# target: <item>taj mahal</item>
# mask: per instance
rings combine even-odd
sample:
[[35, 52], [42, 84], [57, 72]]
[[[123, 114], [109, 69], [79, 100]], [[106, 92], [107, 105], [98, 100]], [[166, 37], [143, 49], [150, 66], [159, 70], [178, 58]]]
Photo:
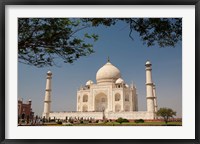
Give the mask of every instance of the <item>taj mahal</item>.
[[51, 86], [52, 72], [50, 71], [47, 72], [46, 85], [45, 95], [44, 102], [44, 110], [42, 116], [48, 119], [66, 119], [66, 117], [75, 118], [81, 118], [88, 119], [90, 118], [100, 120], [105, 119], [103, 118], [110, 119], [117, 119], [120, 117], [133, 120], [136, 119], [156, 119], [157, 105], [157, 99], [155, 85], [152, 79], [152, 63], [148, 60], [145, 65], [146, 69], [146, 85], [146, 97], [147, 111], [138, 111], [138, 100], [137, 89], [133, 84], [129, 85], [124, 81], [122, 77], [119, 69], [112, 64], [108, 58], [107, 62], [97, 71], [96, 76], [96, 83], [89, 79], [85, 84], [85, 85], [80, 87], [77, 91], [77, 95], [76, 97], [77, 101], [76, 112], [51, 112], [51, 90], [52, 92]]

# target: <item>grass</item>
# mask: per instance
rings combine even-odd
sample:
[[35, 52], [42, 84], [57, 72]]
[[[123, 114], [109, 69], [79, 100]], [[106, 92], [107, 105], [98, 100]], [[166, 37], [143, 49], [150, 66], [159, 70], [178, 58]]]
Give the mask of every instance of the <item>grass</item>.
[[168, 124], [166, 125], [165, 122], [147, 122], [141, 123], [129, 122], [125, 122], [121, 124], [117, 122], [108, 122], [106, 123], [99, 123], [89, 124], [91, 123], [87, 124], [79, 124], [81, 127], [81, 125], [85, 126], [84, 125], [88, 126], [182, 126], [182, 122], [168, 122]]
[[128, 122], [124, 122], [121, 124], [117, 122], [109, 122], [103, 123], [103, 122], [101, 123], [87, 123], [71, 124], [65, 124], [65, 125], [53, 123], [47, 123], [44, 125], [43, 126], [182, 126], [182, 122], [168, 122], [167, 125], [164, 123], [166, 122], [146, 122], [142, 123]]
[[46, 126], [181, 126], [182, 126], [182, 122], [168, 122], [167, 125], [164, 123], [166, 122], [147, 122], [141, 123], [129, 122], [125, 122], [121, 124], [117, 122], [108, 122], [106, 123], [91, 123], [75, 124], [68, 124], [64, 125], [60, 124], [48, 124], [50, 125], [46, 124]]

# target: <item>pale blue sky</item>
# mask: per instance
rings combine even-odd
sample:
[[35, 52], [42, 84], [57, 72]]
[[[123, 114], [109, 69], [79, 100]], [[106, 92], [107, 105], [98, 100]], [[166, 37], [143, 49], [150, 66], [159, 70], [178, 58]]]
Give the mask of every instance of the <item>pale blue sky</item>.
[[46, 80], [46, 71], [51, 70], [53, 74], [52, 83], [52, 96], [51, 111], [76, 111], [76, 93], [78, 88], [89, 80], [96, 82], [96, 73], [106, 62], [109, 55], [111, 63], [117, 67], [121, 72], [122, 77], [127, 84], [134, 83], [137, 87], [139, 110], [144, 112], [146, 109], [146, 99], [145, 76], [145, 64], [146, 60], [150, 60], [152, 64], [152, 74], [153, 80], [156, 85], [158, 103], [158, 107], [170, 107], [176, 111], [178, 117], [182, 117], [182, 46], [181, 42], [177, 44], [175, 48], [167, 47], [169, 48], [159, 48], [158, 46], [148, 47], [142, 43], [137, 33], [133, 32], [134, 41], [133, 42], [129, 36], [129, 27], [124, 23], [120, 23], [113, 27], [100, 27], [93, 29], [86, 29], [85, 31], [89, 33], [94, 32], [99, 35], [99, 40], [94, 43], [94, 47], [95, 53], [89, 56], [80, 58], [72, 64], [65, 64], [60, 62], [61, 67], [55, 67], [38, 68], [19, 63], [18, 68], [18, 97], [23, 99], [25, 101], [32, 98], [32, 108], [36, 115], [42, 115], [43, 109], [43, 104], [45, 92]]

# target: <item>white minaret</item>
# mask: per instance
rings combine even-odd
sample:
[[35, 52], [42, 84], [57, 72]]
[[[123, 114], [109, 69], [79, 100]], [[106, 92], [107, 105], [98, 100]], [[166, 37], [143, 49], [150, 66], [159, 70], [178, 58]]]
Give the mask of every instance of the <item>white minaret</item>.
[[147, 111], [150, 112], [155, 112], [154, 97], [153, 92], [153, 88], [152, 75], [151, 70], [152, 70], [150, 61], [147, 61], [145, 65], [146, 67], [146, 90], [147, 106]]
[[50, 71], [47, 72], [46, 86], [45, 95], [44, 103], [44, 107], [43, 118], [44, 116], [47, 120], [49, 117], [50, 110], [51, 100], [51, 86], [52, 72]]
[[153, 90], [154, 100], [155, 112], [159, 111], [158, 110], [157, 102], [156, 89], [155, 84], [153, 84]]

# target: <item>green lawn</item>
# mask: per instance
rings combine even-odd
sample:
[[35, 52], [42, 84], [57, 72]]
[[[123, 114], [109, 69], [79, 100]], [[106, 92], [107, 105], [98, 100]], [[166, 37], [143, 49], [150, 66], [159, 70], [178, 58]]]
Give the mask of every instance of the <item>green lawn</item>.
[[[121, 124], [117, 122], [108, 122], [106, 123], [96, 123], [80, 124], [70, 124], [73, 126], [166, 126], [165, 122], [147, 122], [141, 123], [129, 122], [125, 122]], [[182, 126], [182, 122], [168, 122], [167, 126]]]

